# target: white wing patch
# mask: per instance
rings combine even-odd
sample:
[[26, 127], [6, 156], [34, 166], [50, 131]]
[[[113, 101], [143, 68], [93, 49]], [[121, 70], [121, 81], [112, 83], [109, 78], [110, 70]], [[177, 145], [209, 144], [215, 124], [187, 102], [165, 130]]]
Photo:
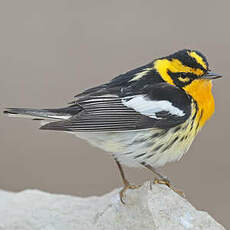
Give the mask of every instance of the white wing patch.
[[133, 109], [138, 112], [146, 116], [157, 119], [162, 119], [159, 117], [157, 117], [156, 113], [164, 111], [168, 111], [170, 114], [179, 116], [181, 117], [185, 115], [184, 111], [174, 106], [173, 106], [171, 102], [165, 100], [155, 101], [148, 100], [144, 95], [139, 95], [137, 96], [131, 97], [127, 97], [123, 99], [122, 98], [122, 103], [126, 106]]

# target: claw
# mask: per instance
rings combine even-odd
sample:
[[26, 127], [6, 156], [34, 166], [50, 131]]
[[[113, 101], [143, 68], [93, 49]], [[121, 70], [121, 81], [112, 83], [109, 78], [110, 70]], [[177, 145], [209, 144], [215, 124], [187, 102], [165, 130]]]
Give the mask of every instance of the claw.
[[170, 188], [172, 188], [172, 187], [169, 180], [165, 178], [166, 179], [154, 179], [154, 184], [162, 184], [166, 185]]
[[154, 184], [163, 184], [167, 186], [171, 189], [178, 194], [183, 197], [185, 197], [185, 195], [183, 191], [177, 190], [173, 187], [168, 179], [164, 178], [165, 179], [156, 179], [154, 180]]
[[131, 185], [127, 183], [120, 192], [120, 201], [124, 204], [126, 204], [124, 200], [126, 191], [129, 189], [136, 189], [140, 187], [140, 185]]

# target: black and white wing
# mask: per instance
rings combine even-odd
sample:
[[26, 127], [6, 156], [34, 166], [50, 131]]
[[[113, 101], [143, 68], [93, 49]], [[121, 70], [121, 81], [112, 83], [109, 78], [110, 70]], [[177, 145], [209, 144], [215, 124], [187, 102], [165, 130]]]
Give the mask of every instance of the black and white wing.
[[99, 90], [98, 95], [96, 92], [79, 98], [74, 105], [69, 106], [73, 108], [77, 107], [82, 110], [67, 120], [52, 122], [41, 127], [41, 129], [50, 130], [56, 130], [76, 132], [90, 132], [120, 131], [135, 130], [153, 128], [169, 129], [182, 123], [189, 117], [191, 113], [190, 98], [184, 91], [174, 86], [164, 83], [159, 83], [155, 85], [145, 86], [137, 92], [131, 87]]

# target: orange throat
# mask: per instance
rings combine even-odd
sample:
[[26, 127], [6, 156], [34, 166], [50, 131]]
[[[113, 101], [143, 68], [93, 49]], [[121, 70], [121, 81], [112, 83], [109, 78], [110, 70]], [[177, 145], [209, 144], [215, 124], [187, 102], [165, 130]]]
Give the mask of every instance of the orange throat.
[[211, 117], [214, 112], [215, 108], [215, 104], [214, 99], [212, 93], [212, 84], [211, 80], [201, 79], [196, 79], [198, 80], [194, 80], [189, 86], [183, 87], [187, 94], [191, 95], [193, 99], [197, 102], [198, 108], [197, 116], [196, 117], [195, 121], [199, 123], [199, 127], [202, 128], [206, 121]]

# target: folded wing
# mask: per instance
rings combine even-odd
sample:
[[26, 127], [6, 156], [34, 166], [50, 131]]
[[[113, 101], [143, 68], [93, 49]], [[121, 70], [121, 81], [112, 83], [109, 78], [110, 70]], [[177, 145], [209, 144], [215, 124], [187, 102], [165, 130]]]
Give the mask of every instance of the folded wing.
[[145, 86], [137, 91], [131, 87], [121, 88], [100, 89], [97, 94], [97, 90], [93, 93], [79, 97], [71, 107], [72, 109], [75, 106], [82, 108], [80, 112], [66, 120], [52, 122], [41, 127], [44, 130], [55, 130], [77, 132], [95, 132], [118, 131], [135, 130], [153, 128], [169, 129], [182, 123], [191, 115], [190, 98], [187, 94], [177, 87], [164, 83], [160, 83], [155, 85]]

